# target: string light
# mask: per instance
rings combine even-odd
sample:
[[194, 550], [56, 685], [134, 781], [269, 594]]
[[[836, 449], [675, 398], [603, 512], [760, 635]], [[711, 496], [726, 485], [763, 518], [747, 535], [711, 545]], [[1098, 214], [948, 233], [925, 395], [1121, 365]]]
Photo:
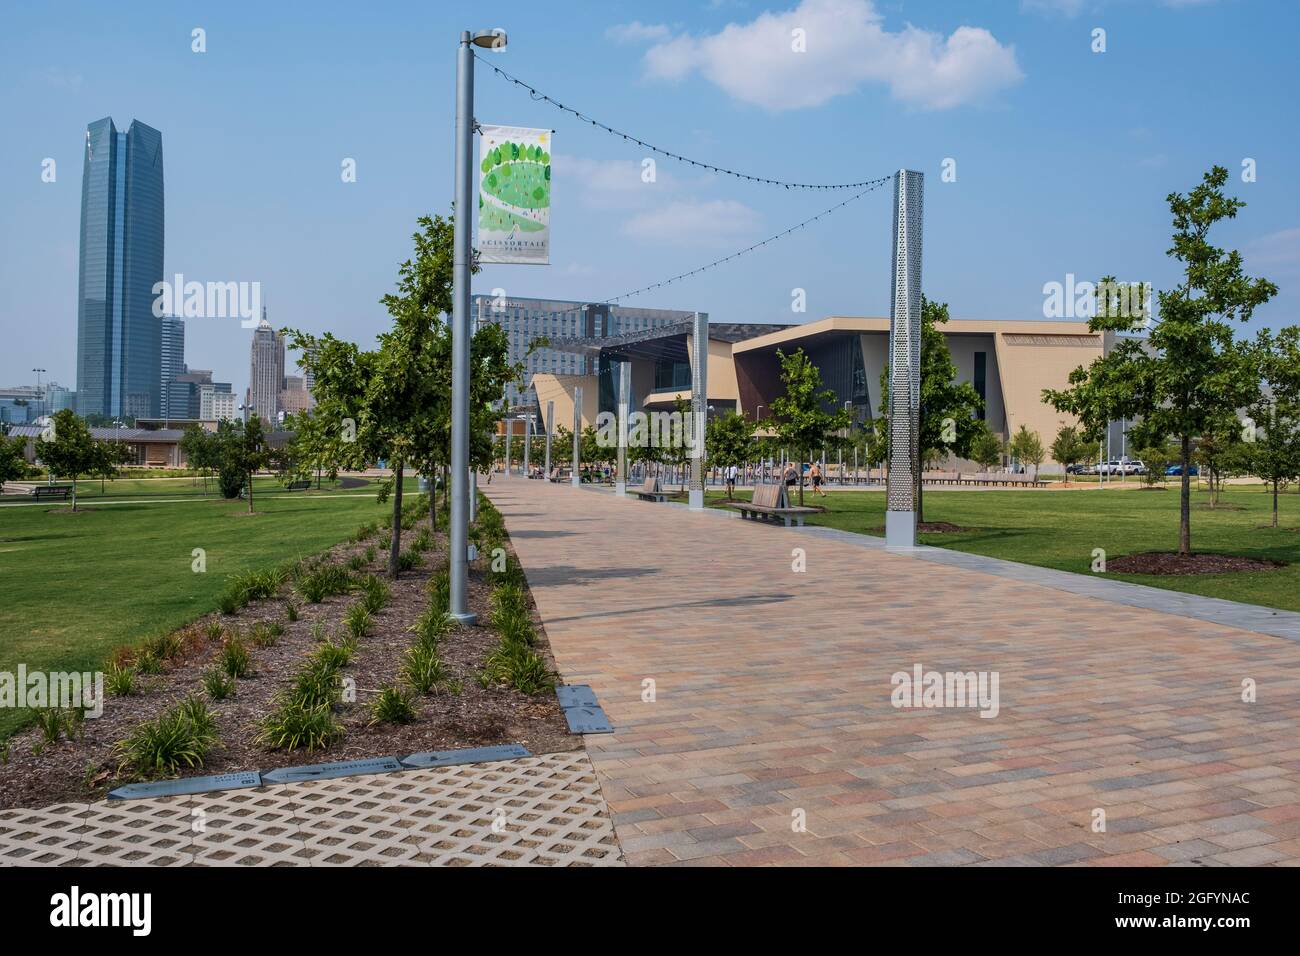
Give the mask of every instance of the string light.
[[681, 163], [742, 180], [765, 185], [778, 186], [786, 189], [833, 190], [860, 189], [878, 184], [878, 180], [851, 183], [825, 184], [798, 183], [744, 173], [684, 156], [654, 145], [631, 134], [607, 125], [581, 112], [558, 101], [508, 73], [476, 53], [476, 59], [505, 79], [528, 91], [534, 100], [545, 102], [585, 123], [638, 146]]

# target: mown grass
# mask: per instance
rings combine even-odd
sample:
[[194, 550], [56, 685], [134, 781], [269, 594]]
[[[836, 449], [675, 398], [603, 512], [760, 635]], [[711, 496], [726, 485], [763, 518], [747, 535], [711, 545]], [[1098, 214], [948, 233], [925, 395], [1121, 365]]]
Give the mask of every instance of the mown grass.
[[[165, 634], [217, 608], [218, 600], [238, 574], [269, 569], [289, 559], [317, 552], [347, 539], [361, 523], [377, 521], [389, 505], [377, 505], [373, 493], [321, 497], [299, 494], [289, 498], [255, 497], [256, 516], [245, 515], [246, 502], [221, 500], [102, 505], [77, 514], [59, 513], [62, 502], [42, 507], [0, 507], [0, 577], [4, 582], [4, 599], [0, 603], [0, 671], [14, 672], [21, 661], [31, 671], [85, 671], [102, 669], [113, 648]], [[31, 718], [28, 713], [0, 709], [0, 740]], [[203, 548], [207, 571], [197, 574], [192, 568], [195, 548]]]
[[[1067, 571], [1090, 574], [1094, 548], [1104, 549], [1108, 560], [1127, 554], [1149, 551], [1172, 551], [1177, 549], [1179, 493], [1172, 480], [1165, 491], [1140, 491], [1134, 481], [1125, 489], [974, 491], [924, 490], [924, 516], [927, 521], [945, 521], [971, 530], [959, 533], [919, 535], [921, 543]], [[1163, 588], [1300, 612], [1300, 494], [1291, 491], [1279, 499], [1279, 529], [1266, 528], [1271, 519], [1271, 497], [1257, 485], [1227, 487], [1212, 511], [1208, 492], [1193, 490], [1191, 528], [1193, 550], [1285, 561], [1289, 566], [1276, 571], [1166, 576], [1108, 573], [1106, 577]], [[825, 499], [805, 492], [805, 504], [827, 507], [827, 513], [810, 517], [807, 523], [870, 535], [883, 535], [884, 497], [882, 492], [831, 491]], [[709, 505], [724, 508], [725, 495], [710, 492]], [[738, 492], [737, 498], [749, 499], [749, 492]]]

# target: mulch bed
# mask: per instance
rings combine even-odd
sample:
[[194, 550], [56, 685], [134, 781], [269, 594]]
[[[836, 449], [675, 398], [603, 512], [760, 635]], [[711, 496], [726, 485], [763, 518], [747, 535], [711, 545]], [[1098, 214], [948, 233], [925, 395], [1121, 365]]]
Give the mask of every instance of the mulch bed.
[[[417, 719], [408, 725], [370, 725], [369, 702], [382, 687], [397, 683], [402, 656], [414, 637], [407, 629], [430, 604], [426, 583], [446, 559], [446, 534], [440, 529], [421, 566], [389, 582], [392, 598], [374, 617], [374, 627], [342, 674], [355, 680], [356, 702], [342, 704], [337, 716], [346, 734], [326, 750], [272, 751], [255, 744], [258, 721], [270, 711], [275, 695], [291, 686], [306, 657], [318, 646], [311, 633], [313, 623], [322, 621], [326, 636], [344, 637], [342, 616], [358, 598], [357, 592], [329, 597], [310, 605], [288, 585], [276, 597], [254, 602], [231, 617], [213, 613], [180, 630], [185, 650], [165, 663], [162, 674], [137, 676], [138, 694], [128, 697], [107, 696], [102, 717], [81, 722], [81, 736], [39, 749], [40, 733], [32, 728], [10, 737], [8, 763], [0, 763], [0, 808], [43, 806], [58, 802], [100, 800], [118, 784], [113, 746], [141, 722], [154, 719], [191, 693], [205, 699], [217, 718], [220, 740], [204, 766], [179, 774], [185, 777], [519, 742], [535, 754], [580, 749], [582, 737], [570, 735], [554, 692], [528, 696], [507, 686], [482, 687], [476, 678], [499, 636], [486, 624], [490, 614], [490, 588], [482, 558], [471, 566], [467, 601], [480, 620], [478, 626], [458, 626], [441, 639], [439, 653], [450, 674], [463, 684], [459, 696], [443, 691], [416, 697]], [[209, 701], [200, 680], [213, 667], [222, 643], [206, 637], [205, 626], [213, 620], [246, 634], [259, 622], [280, 622], [285, 630], [273, 646], [258, 647], [247, 640], [255, 672], [237, 682], [235, 695], [220, 702]], [[328, 552], [334, 561], [345, 562], [375, 542], [378, 534], [366, 542], [336, 546]], [[553, 671], [555, 667], [545, 631], [529, 596], [538, 635], [536, 649]], [[376, 548], [376, 559], [358, 573], [385, 574], [387, 555]], [[288, 599], [298, 608], [299, 620], [287, 621]], [[403, 531], [403, 545], [415, 533]]]
[[1172, 552], [1144, 552], [1107, 560], [1107, 571], [1136, 574], [1157, 575], [1178, 575], [1273, 571], [1286, 566], [1284, 562], [1238, 556], [1209, 553], [1194, 553], [1190, 555], [1182, 555]]

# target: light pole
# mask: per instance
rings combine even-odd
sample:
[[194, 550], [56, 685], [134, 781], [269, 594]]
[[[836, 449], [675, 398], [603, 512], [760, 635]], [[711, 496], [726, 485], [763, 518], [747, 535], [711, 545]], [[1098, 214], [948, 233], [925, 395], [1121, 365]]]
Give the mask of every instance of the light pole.
[[470, 301], [473, 254], [471, 237], [472, 217], [475, 212], [473, 146], [474, 141], [473, 92], [474, 47], [502, 49], [507, 43], [504, 31], [481, 31], [472, 35], [466, 30], [460, 36], [457, 61], [455, 156], [452, 348], [451, 455], [451, 500], [449, 539], [450, 615], [462, 623], [472, 624], [477, 620], [467, 605], [469, 485], [469, 443]]
[[36, 379], [38, 399], [40, 403], [37, 419], [43, 416], [45, 409], [45, 396], [41, 386], [41, 374], [47, 371], [45, 368], [35, 368], [31, 370], [36, 373], [37, 379]]

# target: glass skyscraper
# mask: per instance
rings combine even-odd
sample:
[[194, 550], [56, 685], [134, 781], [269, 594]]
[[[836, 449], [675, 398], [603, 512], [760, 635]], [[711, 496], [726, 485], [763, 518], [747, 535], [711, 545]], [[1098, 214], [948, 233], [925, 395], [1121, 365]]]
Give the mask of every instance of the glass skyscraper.
[[119, 133], [109, 117], [87, 126], [83, 171], [78, 306], [78, 409], [82, 415], [157, 417], [162, 406], [161, 321], [153, 315], [154, 284], [163, 280], [164, 216], [163, 160], [160, 131], [134, 120], [125, 133]]

